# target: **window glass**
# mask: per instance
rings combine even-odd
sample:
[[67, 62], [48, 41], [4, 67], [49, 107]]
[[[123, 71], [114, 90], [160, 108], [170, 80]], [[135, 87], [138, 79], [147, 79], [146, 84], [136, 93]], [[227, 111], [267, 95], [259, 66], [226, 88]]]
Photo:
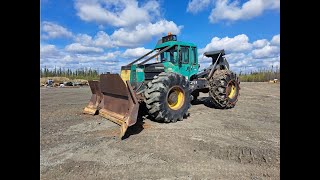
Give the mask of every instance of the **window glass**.
[[196, 49], [197, 48], [193, 47], [191, 49], [191, 55], [189, 56], [193, 57], [193, 64], [197, 64], [197, 60]]
[[182, 59], [182, 63], [186, 63], [185, 64], [189, 63], [189, 53], [188, 49], [190, 48], [182, 46], [181, 47], [181, 51]]
[[177, 50], [176, 46], [173, 46], [173, 47], [160, 54], [161, 60], [161, 62], [166, 61], [168, 61], [172, 63], [176, 63], [177, 59]]

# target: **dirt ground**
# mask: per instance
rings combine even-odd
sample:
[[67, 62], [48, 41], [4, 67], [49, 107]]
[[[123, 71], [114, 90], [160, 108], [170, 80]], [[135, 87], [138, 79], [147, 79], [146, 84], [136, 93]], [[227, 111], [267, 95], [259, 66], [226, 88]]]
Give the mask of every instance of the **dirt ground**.
[[199, 102], [190, 108], [190, 116], [182, 121], [167, 124], [154, 122], [146, 118], [129, 130], [127, 138], [121, 141], [118, 137], [119, 126], [99, 116], [83, 115], [82, 110], [87, 104], [91, 95], [89, 87], [73, 88], [41, 88], [40, 93], [41, 98], [40, 159], [40, 175], [41, 179], [150, 179], [250, 179], [254, 180], [267, 179], [280, 179], [280, 85], [265, 83], [246, 83], [242, 82], [239, 100], [235, 108], [226, 110], [213, 109], [207, 102], [206, 94], [202, 94]]

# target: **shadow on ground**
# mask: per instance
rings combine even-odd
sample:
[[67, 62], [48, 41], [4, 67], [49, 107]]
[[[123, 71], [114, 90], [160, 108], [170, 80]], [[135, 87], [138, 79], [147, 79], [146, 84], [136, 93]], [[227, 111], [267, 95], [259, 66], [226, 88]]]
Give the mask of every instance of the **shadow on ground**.
[[144, 103], [141, 103], [139, 108], [137, 120], [136, 124], [135, 124], [127, 129], [126, 133], [125, 134], [122, 138], [122, 140], [129, 138], [132, 135], [139, 134], [144, 128], [143, 124], [144, 125], [145, 124], [144, 120], [147, 115], [147, 111], [146, 107]]
[[132, 135], [138, 134], [145, 128], [143, 127], [144, 121], [143, 123], [143, 118], [138, 116], [138, 118], [136, 124], [135, 124], [127, 129], [126, 133], [125, 134], [122, 138], [122, 140], [129, 138]]
[[[138, 134], [143, 131], [145, 123], [144, 120], [147, 119], [148, 119], [155, 122], [160, 123], [169, 123], [167, 122], [159, 122], [155, 120], [151, 117], [149, 116], [148, 111], [146, 107], [145, 103], [141, 103], [139, 109], [137, 120], [136, 124], [128, 128], [125, 134], [122, 138], [122, 140], [129, 138], [131, 135], [135, 135]], [[187, 119], [190, 115], [190, 114], [188, 111], [183, 117], [183, 119]]]
[[211, 108], [218, 109], [220, 109], [216, 107], [213, 103], [211, 99], [211, 97], [201, 97], [197, 99], [191, 102], [193, 103], [190, 104], [195, 105], [206, 105], [204, 106]]

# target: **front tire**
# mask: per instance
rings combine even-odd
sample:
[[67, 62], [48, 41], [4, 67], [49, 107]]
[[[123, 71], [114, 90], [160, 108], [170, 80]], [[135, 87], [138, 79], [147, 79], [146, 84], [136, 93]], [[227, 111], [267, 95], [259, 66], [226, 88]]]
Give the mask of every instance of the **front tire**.
[[147, 88], [144, 93], [146, 100], [146, 106], [149, 112], [149, 114], [155, 121], [162, 122], [175, 122], [183, 119], [183, 117], [187, 112], [190, 107], [190, 100], [189, 83], [187, 79], [183, 76], [179, 74], [173, 73], [167, 73], [163, 72], [156, 76], [155, 76], [153, 80], [147, 84]]
[[209, 93], [212, 98], [212, 101], [215, 107], [221, 109], [226, 109], [233, 108], [235, 105], [238, 99], [240, 87], [240, 82], [238, 77], [236, 74], [229, 70], [217, 70], [209, 81], [210, 86], [209, 89]]

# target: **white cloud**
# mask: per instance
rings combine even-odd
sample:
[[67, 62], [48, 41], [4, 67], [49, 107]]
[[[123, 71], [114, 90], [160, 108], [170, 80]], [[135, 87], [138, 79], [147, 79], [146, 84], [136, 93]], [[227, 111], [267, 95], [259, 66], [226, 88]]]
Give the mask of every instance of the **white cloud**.
[[62, 49], [58, 48], [53, 45], [40, 45], [40, 66], [42, 67], [46, 66], [47, 68], [51, 68], [58, 67], [74, 69], [85, 68], [100, 69], [100, 72], [105, 72], [109, 71], [111, 72], [118, 73], [118, 69], [117, 65], [119, 62], [119, 56], [122, 52], [118, 51], [102, 53], [93, 53], [95, 54], [89, 53], [85, 54], [72, 51], [67, 51], [66, 48]]
[[55, 46], [56, 45], [43, 45], [45, 46], [40, 46], [40, 54], [45, 53], [45, 54], [49, 53], [49, 54], [57, 52], [57, 50]]
[[103, 49], [102, 48], [92, 47], [84, 46], [79, 43], [72, 43], [74, 44], [67, 45], [65, 48], [66, 51], [78, 53], [99, 53], [103, 52]]
[[134, 29], [126, 28], [121, 28], [114, 31], [112, 35], [109, 35], [103, 31], [99, 31], [93, 38], [89, 35], [85, 34], [79, 34], [74, 38], [75, 42], [79, 43], [85, 46], [89, 46], [105, 48], [122, 47], [136, 47], [142, 45], [146, 42], [151, 40], [154, 37], [161, 37], [169, 32], [173, 34], [179, 34], [183, 26], [177, 26], [173, 21], [161, 20], [159, 22], [153, 23], [141, 24], [137, 25]]
[[253, 43], [253, 47], [257, 48], [261, 48], [269, 44], [269, 43], [267, 39], [262, 39], [260, 40], [254, 41]]
[[69, 31], [65, 28], [57, 24], [52, 22], [45, 21], [43, 22], [42, 23], [42, 31], [46, 33], [42, 35], [43, 40], [44, 39], [48, 39], [59, 38], [65, 37], [69, 38], [73, 37], [73, 36], [72, 32]]
[[99, 31], [95, 36], [94, 38], [86, 34], [79, 34], [75, 37], [75, 41], [82, 44], [86, 46], [90, 46], [106, 48], [110, 48], [114, 47], [114, 45], [109, 35], [102, 31]]
[[280, 56], [280, 34], [274, 36], [273, 37], [270, 42], [265, 39], [256, 41], [252, 44], [258, 49], [254, 49], [252, 52], [252, 56], [255, 58], [270, 58]]
[[252, 51], [252, 54], [254, 58], [266, 58], [273, 57], [279, 55], [280, 51], [280, 48], [276, 46], [270, 46], [268, 45], [260, 49], [256, 49]]
[[56, 47], [57, 46], [53, 45], [49, 44], [50, 45], [40, 45], [40, 60], [42, 60], [46, 58], [50, 59], [49, 58], [57, 57], [61, 57], [61, 53], [59, 51]]
[[82, 20], [90, 22], [96, 22], [100, 24], [106, 24], [117, 27], [121, 27], [134, 26], [140, 23], [145, 23], [159, 16], [160, 13], [159, 8], [159, 2], [152, 0], [141, 6], [136, 0], [111, 0], [113, 1], [93, 0], [90, 1], [86, 0], [77, 0], [75, 3], [75, 7], [77, 11], [77, 14]]
[[233, 63], [238, 62], [247, 58], [247, 54], [243, 53], [229, 53], [231, 54], [226, 54], [225, 57], [227, 58], [229, 63]]
[[122, 28], [119, 29], [114, 32], [111, 36], [115, 44], [115, 45], [128, 47], [132, 47], [136, 46], [141, 45], [145, 42], [149, 41], [153, 36], [161, 36], [166, 33], [170, 32], [173, 34], [179, 34], [181, 29], [184, 27], [180, 26], [177, 26], [173, 21], [161, 20], [153, 24], [152, 23], [142, 24], [137, 25], [133, 30]]
[[124, 57], [140, 57], [147, 53], [151, 51], [151, 49], [146, 49], [143, 47], [137, 47], [139, 48], [130, 49], [126, 49], [124, 53], [121, 55]]
[[280, 58], [278, 57], [274, 58], [269, 58], [264, 60], [261, 64], [261, 66], [269, 67], [278, 68], [280, 67]]
[[215, 7], [213, 8], [209, 17], [210, 22], [214, 23], [225, 20], [229, 21], [244, 20], [251, 19], [260, 15], [265, 11], [274, 9], [279, 10], [280, 8], [280, 0], [250, 0], [242, 4], [242, 6], [239, 5], [239, 1], [235, 0], [229, 1], [231, 0], [217, 0], [215, 4]]
[[274, 69], [273, 70], [280, 67], [280, 58], [279, 56], [277, 57], [268, 58], [256, 59], [249, 53], [250, 54], [245, 54], [245, 57], [242, 58], [232, 62], [230, 62], [230, 58], [227, 58], [229, 62], [230, 68], [233, 71], [239, 73], [240, 71], [243, 73], [250, 73], [251, 71], [270, 70], [271, 70], [272, 66], [273, 66]]
[[212, 58], [209, 58], [205, 56], [202, 54], [200, 55], [198, 55], [198, 61], [200, 65], [199, 71], [201, 71], [209, 67], [212, 63]]
[[91, 36], [86, 34], [79, 34], [75, 37], [74, 41], [82, 44], [88, 46], [92, 46], [94, 44]]
[[144, 9], [148, 12], [150, 20], [154, 20], [159, 17], [160, 17], [160, 3], [159, 5], [158, 1], [152, 0], [150, 1], [149, 1], [143, 6], [143, 10]]
[[198, 58], [201, 65], [202, 69], [210, 65], [211, 63], [211, 58], [203, 57], [203, 53], [207, 51], [217, 50], [221, 49], [225, 49], [226, 53], [225, 57], [229, 63], [231, 70], [239, 73], [240, 71], [244, 72], [257, 71], [262, 69], [266, 69], [270, 70], [272, 66], [280, 68], [280, 49], [279, 44], [280, 34], [276, 35], [270, 40], [264, 39], [260, 39], [253, 42], [249, 42], [249, 38], [244, 34], [242, 34], [231, 38], [225, 37], [221, 38], [217, 37], [212, 38], [211, 42], [203, 48], [198, 50], [199, 54]]
[[244, 34], [240, 34], [242, 35], [238, 35], [232, 38], [227, 37], [221, 38], [216, 37], [212, 38], [211, 42], [204, 47], [206, 48], [200, 49], [199, 48], [199, 53], [203, 53], [207, 51], [219, 50], [223, 49], [228, 52], [226, 53], [235, 52], [239, 52], [248, 51], [252, 49], [252, 45], [253, 44], [249, 43], [249, 38]]
[[[230, 66], [231, 70], [234, 70], [231, 68], [237, 68], [248, 67], [252, 67], [252, 57], [251, 57], [246, 54], [243, 58], [235, 60], [231, 59], [232, 58], [227, 58], [228, 61]], [[232, 60], [234, 62], [229, 62]]]
[[79, 62], [84, 63], [84, 62], [88, 63], [89, 62], [94, 63], [92, 62], [97, 62], [101, 63], [98, 61], [104, 62], [108, 64], [114, 64], [118, 62], [118, 60], [116, 58], [118, 57], [119, 53], [118, 51], [114, 51], [116, 52], [111, 52], [105, 53], [101, 55], [97, 55], [79, 54], [73, 54], [72, 57], [73, 58]]
[[113, 43], [109, 35], [102, 31], [99, 31], [95, 37], [94, 40], [93, 45], [99, 47], [109, 48], [114, 47]]
[[271, 44], [276, 46], [280, 46], [280, 34], [273, 36], [272, 41], [271, 39]]
[[190, 12], [195, 14], [204, 9], [210, 4], [211, 0], [192, 0], [190, 1], [189, 1], [187, 9], [187, 12]]

